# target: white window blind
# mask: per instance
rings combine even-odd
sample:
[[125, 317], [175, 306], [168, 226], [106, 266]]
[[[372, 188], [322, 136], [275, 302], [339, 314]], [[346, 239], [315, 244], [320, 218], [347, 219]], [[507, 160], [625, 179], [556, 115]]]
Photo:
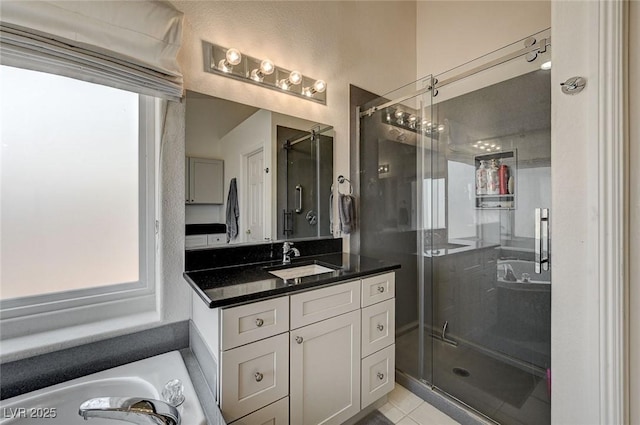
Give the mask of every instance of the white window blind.
[[177, 54], [181, 44], [183, 15], [166, 2], [146, 1], [1, 1], [0, 6], [0, 64], [51, 73], [148, 95], [176, 100], [182, 96], [183, 88], [182, 76], [177, 61]]

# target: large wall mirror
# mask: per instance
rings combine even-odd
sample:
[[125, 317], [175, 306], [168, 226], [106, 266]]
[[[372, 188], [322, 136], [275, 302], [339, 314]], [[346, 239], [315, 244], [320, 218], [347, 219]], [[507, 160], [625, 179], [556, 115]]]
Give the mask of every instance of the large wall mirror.
[[232, 244], [260, 243], [267, 241], [331, 236], [330, 209], [330, 198], [333, 175], [333, 128], [330, 126], [194, 92], [188, 91], [186, 99], [186, 164], [185, 195], [186, 249], [195, 249], [228, 246]]

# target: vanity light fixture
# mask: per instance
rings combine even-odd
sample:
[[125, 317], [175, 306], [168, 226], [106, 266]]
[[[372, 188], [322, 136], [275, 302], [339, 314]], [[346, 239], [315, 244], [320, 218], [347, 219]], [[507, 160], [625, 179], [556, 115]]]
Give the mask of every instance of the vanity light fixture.
[[266, 59], [260, 62], [260, 67], [252, 70], [250, 74], [250, 78], [255, 81], [259, 82], [263, 82], [266, 75], [271, 75], [275, 70], [275, 65], [270, 59]]
[[220, 60], [218, 64], [218, 68], [222, 71], [226, 73], [232, 72], [234, 66], [240, 64], [242, 57], [241, 53], [237, 49], [233, 48], [228, 48], [225, 54], [225, 58]]
[[324, 80], [312, 78], [297, 70], [287, 69], [279, 66], [269, 59], [258, 58], [242, 53], [236, 48], [230, 48], [203, 41], [203, 53], [205, 71], [211, 73], [267, 88], [326, 105], [327, 93], [327, 84]]
[[285, 80], [284, 78], [278, 81], [278, 86], [284, 90], [288, 90], [295, 85], [299, 85], [302, 81], [302, 74], [298, 71], [295, 70], [290, 72], [288, 77]]

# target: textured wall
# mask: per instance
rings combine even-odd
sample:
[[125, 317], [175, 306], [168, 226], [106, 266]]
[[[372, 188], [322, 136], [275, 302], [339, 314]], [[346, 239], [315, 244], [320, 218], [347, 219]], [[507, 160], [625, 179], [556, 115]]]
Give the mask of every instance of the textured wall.
[[161, 150], [161, 210], [160, 277], [163, 289], [161, 302], [162, 308], [162, 320], [166, 322], [185, 320], [190, 318], [190, 297], [192, 290], [184, 280], [182, 274], [184, 270], [184, 260], [185, 208], [184, 199], [185, 151], [185, 103], [168, 102], [166, 118]]
[[630, 329], [630, 391], [629, 395], [631, 415], [629, 423], [634, 424], [640, 424], [640, 406], [637, 402], [640, 398], [640, 264], [637, 260], [640, 256], [640, 123], [637, 118], [640, 114], [640, 28], [637, 24], [640, 20], [640, 2], [632, 1], [629, 3], [630, 11], [629, 22], [633, 22], [637, 25], [630, 25], [630, 43], [629, 47], [630, 63], [629, 76], [630, 86], [629, 90], [630, 104], [630, 156], [630, 209], [629, 213], [630, 233], [630, 245], [629, 255], [630, 265], [629, 274], [630, 296], [629, 317]]
[[543, 30], [551, 27], [551, 2], [547, 0], [538, 1], [417, 1], [417, 75], [421, 77], [430, 74], [436, 75]]
[[[224, 1], [206, 2], [172, 1], [174, 5], [185, 13], [185, 28], [180, 60], [187, 89], [334, 126], [336, 131], [334, 162], [334, 175], [349, 174], [349, 98], [349, 84], [354, 84], [372, 91], [384, 93], [415, 79], [416, 3], [387, 1], [329, 2], [286, 2], [270, 1], [264, 2]], [[262, 58], [268, 57], [278, 65], [290, 69], [297, 69], [304, 74], [327, 81], [327, 105], [321, 105], [275, 91], [204, 72], [202, 48], [202, 40], [230, 47], [235, 47], [249, 55]]]

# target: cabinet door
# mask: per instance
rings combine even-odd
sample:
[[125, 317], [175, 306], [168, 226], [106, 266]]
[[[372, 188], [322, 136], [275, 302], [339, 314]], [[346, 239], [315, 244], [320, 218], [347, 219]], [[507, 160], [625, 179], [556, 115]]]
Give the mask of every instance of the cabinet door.
[[289, 398], [286, 397], [259, 410], [233, 422], [229, 425], [289, 425]]
[[289, 342], [288, 333], [277, 336], [223, 352], [221, 354], [220, 405], [224, 419], [229, 422], [255, 411], [268, 404], [287, 396], [289, 389], [289, 379], [288, 360]]
[[298, 425], [340, 424], [360, 411], [360, 311], [358, 310], [291, 331], [290, 352], [290, 423]]
[[189, 204], [223, 204], [224, 170], [223, 172], [224, 164], [223, 160], [198, 158], [189, 158]]

